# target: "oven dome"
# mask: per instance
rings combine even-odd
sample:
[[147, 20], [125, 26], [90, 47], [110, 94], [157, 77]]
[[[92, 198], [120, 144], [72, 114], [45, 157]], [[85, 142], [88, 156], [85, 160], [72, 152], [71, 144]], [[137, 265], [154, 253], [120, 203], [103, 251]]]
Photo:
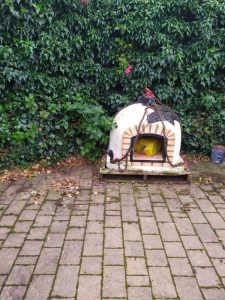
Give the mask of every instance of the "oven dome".
[[[174, 165], [183, 162], [180, 156], [181, 138], [181, 126], [175, 114], [163, 107], [159, 106], [161, 118], [163, 120], [163, 124], [158, 115], [158, 114], [154, 109], [149, 107], [142, 123], [139, 138], [148, 136], [157, 138], [163, 140], [163, 146], [168, 158]], [[139, 123], [142, 119], [145, 112], [146, 106], [140, 103], [134, 103], [124, 108], [118, 112], [114, 118], [114, 122], [116, 125], [115, 129], [111, 130], [109, 145], [108, 149], [112, 151], [114, 158], [120, 158], [125, 155], [135, 137], [137, 136]], [[162, 152], [162, 159], [151, 159], [151, 155], [146, 159], [134, 159], [134, 152], [132, 152], [128, 155], [127, 170], [158, 171], [165, 170], [172, 171], [173, 168]], [[111, 164], [109, 155], [107, 155], [107, 159], [106, 166], [111, 169], [118, 170], [118, 164]], [[120, 167], [125, 169], [126, 161], [125, 159], [120, 162]], [[177, 168], [184, 169], [184, 166], [174, 167]]]

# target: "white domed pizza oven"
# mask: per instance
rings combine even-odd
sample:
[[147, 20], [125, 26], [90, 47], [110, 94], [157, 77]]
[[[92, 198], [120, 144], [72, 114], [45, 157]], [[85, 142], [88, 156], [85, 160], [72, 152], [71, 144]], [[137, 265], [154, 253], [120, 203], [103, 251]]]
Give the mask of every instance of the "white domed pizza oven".
[[106, 168], [114, 170], [140, 171], [149, 172], [169, 172], [171, 173], [184, 170], [183, 161], [180, 156], [181, 138], [181, 128], [178, 117], [171, 110], [164, 106], [147, 106], [142, 103], [135, 103], [126, 107], [117, 113], [114, 119], [116, 126], [116, 128], [110, 131], [110, 138], [107, 157], [106, 160]]

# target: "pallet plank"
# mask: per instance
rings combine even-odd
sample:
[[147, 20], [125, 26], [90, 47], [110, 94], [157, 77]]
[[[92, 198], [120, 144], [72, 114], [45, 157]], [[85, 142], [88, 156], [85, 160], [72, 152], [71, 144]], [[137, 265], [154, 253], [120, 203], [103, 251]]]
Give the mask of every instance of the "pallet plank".
[[182, 171], [177, 171], [177, 170], [173, 172], [166, 171], [156, 172], [150, 172], [131, 170], [122, 171], [122, 172], [119, 171], [106, 168], [106, 159], [107, 158], [103, 157], [101, 165], [101, 167], [99, 170], [99, 179], [102, 180], [107, 179], [105, 180], [110, 180], [125, 181], [130, 180], [133, 178], [136, 180], [140, 180], [146, 182], [155, 182], [153, 183], [166, 181], [167, 182], [186, 183], [190, 183], [191, 176], [191, 172], [189, 168], [187, 167]]

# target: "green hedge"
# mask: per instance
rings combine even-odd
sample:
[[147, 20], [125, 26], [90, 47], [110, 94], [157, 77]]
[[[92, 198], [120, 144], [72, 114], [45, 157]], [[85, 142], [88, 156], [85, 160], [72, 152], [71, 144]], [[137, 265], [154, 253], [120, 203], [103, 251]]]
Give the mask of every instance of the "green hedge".
[[[225, 2], [221, 0], [92, 0], [83, 1], [79, 0], [2, 0], [0, 6], [0, 148], [7, 151], [1, 155], [0, 168], [16, 164], [23, 165], [32, 161], [45, 159], [49, 160], [58, 159], [70, 153], [79, 152], [93, 160], [100, 154], [101, 149], [107, 142], [108, 132], [112, 125], [111, 116], [120, 108], [132, 101], [141, 94], [145, 86], [151, 87], [163, 103], [170, 104], [180, 116], [183, 124], [183, 148], [194, 151], [209, 152], [212, 143], [225, 143]], [[130, 75], [123, 74], [129, 63], [133, 66]]]

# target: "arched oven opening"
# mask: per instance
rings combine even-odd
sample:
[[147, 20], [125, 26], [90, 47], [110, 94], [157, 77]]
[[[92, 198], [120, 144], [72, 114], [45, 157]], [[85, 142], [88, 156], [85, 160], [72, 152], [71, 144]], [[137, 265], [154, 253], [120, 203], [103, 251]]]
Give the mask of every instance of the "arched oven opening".
[[131, 139], [131, 145], [133, 150], [131, 151], [130, 156], [130, 161], [133, 162], [165, 162], [166, 160], [167, 142], [167, 138], [161, 135], [149, 133], [147, 134], [140, 134], [137, 140], [136, 139], [137, 136], [133, 136]]

